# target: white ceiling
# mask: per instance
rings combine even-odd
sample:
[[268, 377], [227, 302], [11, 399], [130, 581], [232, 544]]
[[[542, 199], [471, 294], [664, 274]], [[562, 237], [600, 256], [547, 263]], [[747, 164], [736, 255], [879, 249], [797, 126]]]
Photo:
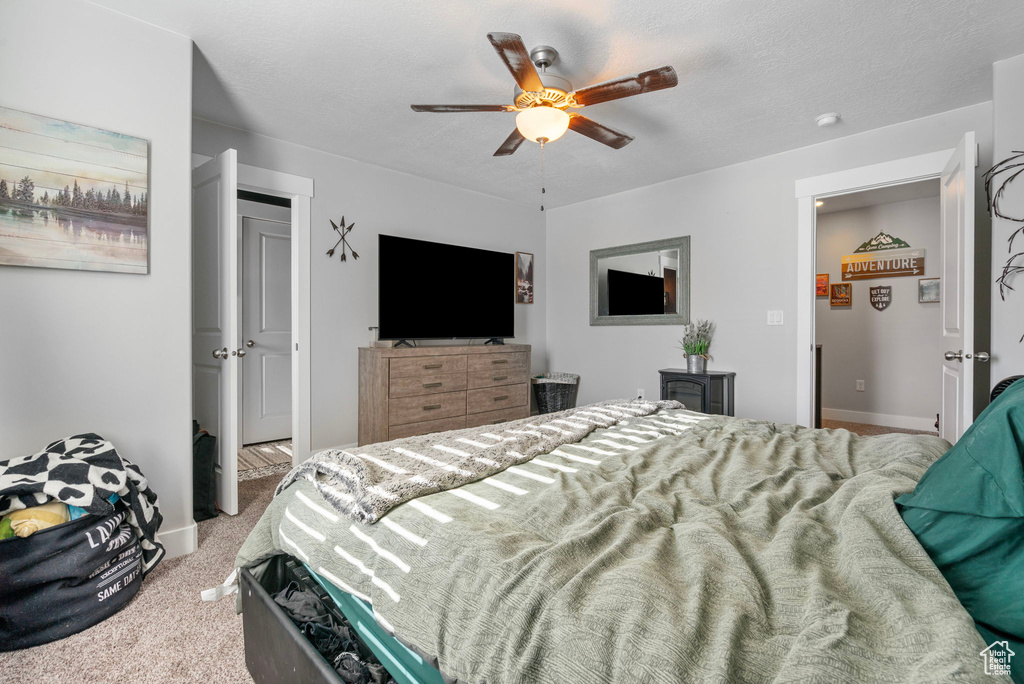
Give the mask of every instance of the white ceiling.
[[932, 197], [938, 198], [940, 194], [940, 179], [932, 179], [902, 184], [864, 191], [846, 194], [824, 199], [822, 206], [817, 208], [817, 214], [821, 215], [868, 207]]
[[[549, 43], [562, 53], [555, 69], [577, 87], [667, 64], [680, 74], [677, 88], [586, 108], [586, 116], [637, 136], [634, 142], [617, 152], [571, 131], [547, 148], [547, 206], [560, 206], [991, 99], [991, 62], [1024, 53], [1024, 4], [1016, 0], [777, 0], [619, 0], [440, 0], [413, 2], [406, 0], [259, 2], [248, 0], [176, 0], [172, 1], [98, 0], [100, 4], [191, 37], [196, 43], [194, 112], [198, 117], [516, 201], [534, 203], [539, 198], [540, 147], [526, 142], [512, 158], [490, 156], [515, 126], [513, 113], [439, 114], [413, 113], [410, 103], [511, 103], [513, 81], [485, 38], [488, 31], [521, 33], [527, 48]], [[814, 127], [813, 117], [828, 110], [842, 113], [842, 124], [828, 130]]]

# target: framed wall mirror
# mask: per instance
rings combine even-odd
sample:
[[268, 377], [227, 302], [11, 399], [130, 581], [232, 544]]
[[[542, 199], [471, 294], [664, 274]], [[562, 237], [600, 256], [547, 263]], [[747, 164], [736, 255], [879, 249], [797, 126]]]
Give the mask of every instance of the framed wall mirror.
[[690, 267], [689, 236], [673, 238], [590, 251], [590, 325], [683, 325], [689, 323], [689, 271]]

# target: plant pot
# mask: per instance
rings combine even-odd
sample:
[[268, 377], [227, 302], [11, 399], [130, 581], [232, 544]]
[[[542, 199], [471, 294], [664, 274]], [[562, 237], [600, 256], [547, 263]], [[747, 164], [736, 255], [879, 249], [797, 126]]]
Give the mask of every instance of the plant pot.
[[699, 355], [686, 355], [687, 363], [687, 370], [689, 373], [700, 374], [705, 373], [706, 369], [706, 364], [707, 358]]

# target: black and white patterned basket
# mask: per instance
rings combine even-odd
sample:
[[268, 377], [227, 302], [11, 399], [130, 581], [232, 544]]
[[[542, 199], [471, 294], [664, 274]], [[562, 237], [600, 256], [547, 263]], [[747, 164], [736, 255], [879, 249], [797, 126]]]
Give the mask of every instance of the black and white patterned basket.
[[580, 376], [576, 374], [555, 372], [535, 376], [531, 379], [538, 409], [541, 414], [551, 413], [568, 409], [575, 408]]

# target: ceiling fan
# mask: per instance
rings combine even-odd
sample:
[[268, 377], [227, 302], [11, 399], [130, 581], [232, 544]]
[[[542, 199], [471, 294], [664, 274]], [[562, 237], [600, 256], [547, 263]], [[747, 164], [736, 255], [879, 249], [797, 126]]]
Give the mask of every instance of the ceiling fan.
[[[517, 112], [516, 128], [495, 152], [494, 156], [512, 155], [525, 139], [543, 144], [559, 139], [568, 128], [617, 150], [634, 140], [632, 136], [596, 122], [570, 110], [676, 86], [679, 79], [670, 65], [588, 86], [574, 91], [567, 80], [545, 70], [557, 59], [558, 51], [548, 46], [541, 46], [528, 53], [520, 36], [512, 33], [488, 33], [488, 39], [517, 82], [513, 105], [410, 105], [414, 111], [441, 113], [482, 112]], [[537, 68], [542, 69], [543, 75], [538, 73]]]

